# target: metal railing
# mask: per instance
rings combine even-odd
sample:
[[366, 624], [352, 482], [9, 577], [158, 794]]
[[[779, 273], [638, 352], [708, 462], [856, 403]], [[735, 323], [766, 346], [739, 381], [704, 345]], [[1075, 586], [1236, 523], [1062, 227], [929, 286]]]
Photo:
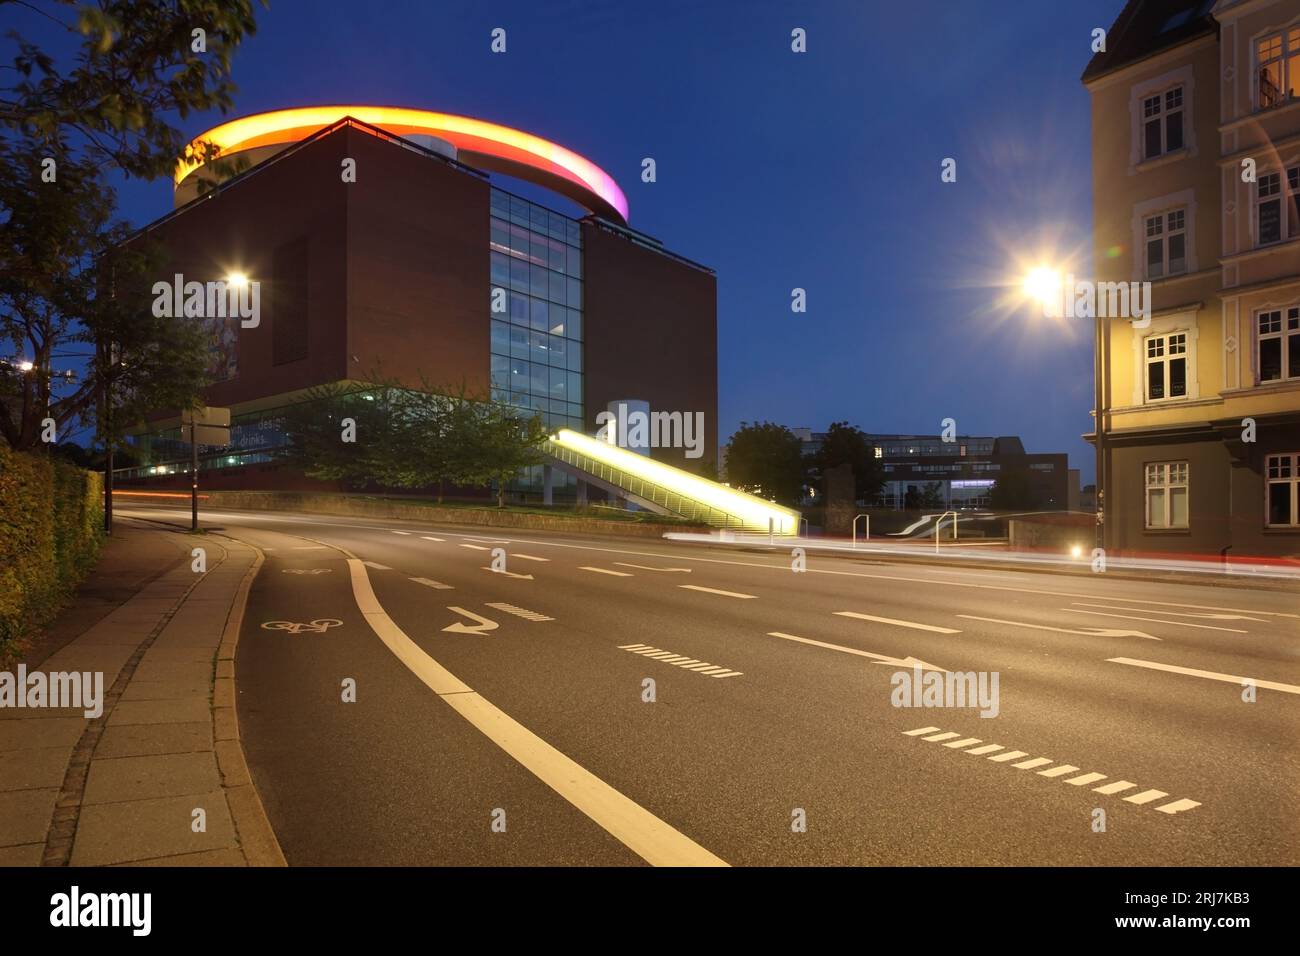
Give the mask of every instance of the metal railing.
[[865, 519], [864, 537], [869, 543], [870, 535], [870, 514], [863, 513], [855, 516], [852, 528], [852, 547], [856, 549], [857, 531], [857, 521], [860, 519]]
[[940, 547], [939, 540], [940, 529], [944, 518], [950, 515], [952, 516], [952, 520], [953, 540], [956, 541], [958, 537], [958, 525], [957, 527], [958, 513], [955, 511], [945, 511], [936, 518], [935, 525], [935, 550], [937, 554]]

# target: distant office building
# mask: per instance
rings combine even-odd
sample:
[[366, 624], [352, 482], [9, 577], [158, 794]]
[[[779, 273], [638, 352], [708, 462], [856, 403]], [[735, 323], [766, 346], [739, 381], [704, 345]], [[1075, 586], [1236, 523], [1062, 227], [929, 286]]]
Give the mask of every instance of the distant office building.
[[[1027, 454], [1020, 439], [1014, 436], [992, 437], [960, 436], [946, 442], [939, 435], [867, 434], [867, 439], [881, 465], [886, 482], [876, 500], [867, 504], [885, 508], [936, 507], [958, 510], [988, 509], [994, 485], [1004, 475], [1023, 473], [1028, 490], [1027, 510], [1067, 510], [1077, 497], [1078, 472], [1069, 468], [1066, 453]], [[801, 441], [804, 455], [811, 455], [819, 449], [826, 434], [802, 427], [791, 429]]]

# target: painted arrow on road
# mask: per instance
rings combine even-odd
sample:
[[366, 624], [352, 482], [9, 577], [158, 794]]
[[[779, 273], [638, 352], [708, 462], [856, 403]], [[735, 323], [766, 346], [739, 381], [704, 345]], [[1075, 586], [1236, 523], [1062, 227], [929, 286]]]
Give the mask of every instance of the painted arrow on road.
[[915, 668], [933, 671], [946, 672], [945, 668], [932, 665], [910, 656], [902, 659], [887, 655], [883, 655], [801, 637], [781, 632], [768, 632], [768, 635], [841, 652], [873, 659], [874, 663], [889, 664], [910, 669]]
[[1119, 637], [1136, 637], [1158, 641], [1162, 639], [1138, 630], [1099, 628], [1070, 629], [1030, 623], [958, 614], [957, 617], [1060, 633], [1073, 634], [1088, 636]]
[[448, 610], [478, 622], [478, 625], [468, 625], [461, 622], [457, 622], [441, 629], [446, 632], [473, 634], [480, 634], [499, 628], [498, 623], [459, 607], [449, 605]]
[[494, 573], [501, 574], [511, 577], [516, 578], [532, 580], [534, 575], [528, 574], [521, 574], [501, 569], [495, 569], [488, 566], [483, 566], [482, 570], [487, 570]]
[[664, 567], [655, 567], [616, 561], [617, 562], [613, 562], [616, 566], [631, 567], [643, 570], [648, 570], [666, 572], [689, 573], [693, 572], [691, 568]]
[[1143, 660], [1126, 658], [1113, 658], [1106, 661], [1185, 675], [1193, 676], [1241, 685], [1248, 682], [1259, 688], [1268, 689], [1291, 694], [1300, 695], [1300, 686], [1235, 675], [1219, 673]]
[[1269, 623], [1262, 618], [1238, 614], [1198, 612], [1198, 613], [1168, 611], [1163, 609], [1155, 610], [1148, 608], [1137, 608], [1079, 602], [1073, 602], [1073, 606], [1098, 608], [1143, 613], [1160, 613], [1170, 616], [1229, 621], [1237, 620], [1264, 623]]

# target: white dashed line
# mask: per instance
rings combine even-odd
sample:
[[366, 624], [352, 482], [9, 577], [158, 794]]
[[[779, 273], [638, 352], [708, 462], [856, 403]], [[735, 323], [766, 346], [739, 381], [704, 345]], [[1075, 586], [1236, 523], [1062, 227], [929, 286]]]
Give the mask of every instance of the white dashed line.
[[754, 599], [758, 596], [753, 595], [693, 585], [678, 585], [679, 588], [741, 599]]
[[702, 662], [661, 649], [642, 644], [620, 645], [619, 649], [625, 650], [715, 678], [723, 678], [735, 676], [742, 676], [742, 672], [736, 671], [706, 662]]
[[541, 562], [548, 562], [552, 559], [519, 553], [510, 553], [509, 556], [512, 559], [520, 559]]
[[838, 616], [889, 624], [909, 628], [944, 634], [954, 634], [961, 633], [960, 630], [889, 618], [848, 611], [832, 612]]
[[460, 543], [459, 546], [464, 548], [482, 551], [490, 551], [490, 548], [483, 546], [471, 544]]
[[429, 579], [420, 577], [411, 577], [411, 581], [436, 589], [454, 589], [451, 585], [446, 584]]
[[363, 561], [362, 563], [366, 566], [378, 570], [391, 570], [391, 567], [371, 561]]
[[[1076, 766], [1062, 763], [1051, 766], [1055, 763], [1051, 758], [1035, 757], [1010, 765], [1018, 769], [1036, 771], [1036, 775], [1051, 779], [1069, 778], [1062, 781], [1076, 787], [1082, 787], [1108, 778], [1105, 774], [1092, 772], [1071, 776], [1081, 769]], [[932, 725], [902, 732], [906, 736], [921, 737], [924, 741], [943, 743], [943, 747], [974, 755], [982, 755], [1003, 749], [1002, 745], [989, 744], [968, 749], [969, 745], [982, 743], [978, 738], [961, 738], [958, 733], [942, 731]], [[1167, 792], [1155, 789], [1146, 789], [1121, 798], [1125, 802], [1140, 806], [1159, 802], [1170, 796]], [[1167, 815], [1172, 815], [1201, 806], [1200, 802], [1183, 798], [1164, 803], [1152, 808]], [[1137, 790], [1137, 784], [1124, 780], [1120, 780], [1092, 788], [1092, 792], [1109, 795]], [[1007, 762], [1029, 756], [1026, 752], [1014, 750], [1003, 753], [996, 753], [985, 758], [994, 762]]]
[[422, 536], [422, 539], [425, 540], [442, 543], [446, 540], [441, 538], [430, 536]]
[[581, 566], [579, 569], [591, 572], [613, 576], [626, 577], [634, 576], [628, 573], [616, 571], [607, 569], [589, 566]]

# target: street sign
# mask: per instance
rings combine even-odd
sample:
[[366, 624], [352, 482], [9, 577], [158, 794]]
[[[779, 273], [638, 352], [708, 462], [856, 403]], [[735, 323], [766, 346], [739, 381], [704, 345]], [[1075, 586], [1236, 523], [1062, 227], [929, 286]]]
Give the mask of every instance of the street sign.
[[[194, 425], [184, 424], [182, 428], [182, 439], [194, 445], [196, 439], [197, 444], [224, 447], [230, 443], [230, 428], [211, 425], [198, 424]], [[193, 434], [193, 441], [190, 435], [191, 430]]]
[[[182, 410], [182, 423], [187, 425], [191, 423], [200, 426], [214, 426], [229, 429], [231, 417], [230, 408], [214, 407], [204, 407], [193, 409]], [[201, 443], [207, 443], [200, 438]]]

